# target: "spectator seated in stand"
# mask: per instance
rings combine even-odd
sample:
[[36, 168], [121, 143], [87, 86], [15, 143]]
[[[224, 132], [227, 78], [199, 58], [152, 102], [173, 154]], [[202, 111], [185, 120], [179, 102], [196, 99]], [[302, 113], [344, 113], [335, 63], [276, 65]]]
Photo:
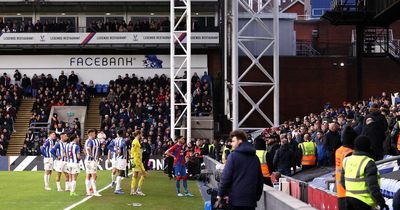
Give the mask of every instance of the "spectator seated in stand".
[[0, 78], [0, 137], [0, 156], [6, 155], [9, 141], [13, 132], [15, 132], [14, 128], [14, 124], [16, 117], [17, 112], [21, 103], [22, 96], [23, 90], [17, 85], [11, 83], [11, 79], [5, 72]]

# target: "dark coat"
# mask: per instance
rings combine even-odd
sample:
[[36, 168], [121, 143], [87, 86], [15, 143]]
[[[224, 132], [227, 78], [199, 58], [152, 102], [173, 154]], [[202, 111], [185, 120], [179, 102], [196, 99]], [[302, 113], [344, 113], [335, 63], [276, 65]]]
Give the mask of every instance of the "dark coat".
[[334, 166], [335, 164], [335, 153], [338, 148], [342, 145], [340, 137], [339, 132], [334, 132], [328, 131], [326, 135], [325, 136], [325, 144], [327, 152], [328, 160], [328, 166]]
[[277, 151], [274, 156], [273, 161], [274, 168], [276, 168], [278, 172], [282, 173], [282, 174], [290, 176], [290, 170], [293, 165], [295, 155], [293, 155], [293, 151], [291, 149], [289, 144], [283, 144]]
[[371, 142], [371, 147], [372, 155], [375, 160], [379, 160], [383, 159], [383, 144], [385, 140], [385, 133], [381, 131], [382, 127], [378, 122], [373, 122], [365, 126], [362, 135], [368, 136]]
[[261, 170], [261, 166], [258, 158], [256, 155], [256, 151], [252, 145], [246, 142], [244, 142], [237, 147], [228, 157], [226, 164], [222, 173], [221, 181], [219, 186], [218, 195], [222, 197], [225, 196], [229, 196], [229, 202], [231, 206], [246, 206], [255, 207], [257, 202], [261, 197], [263, 189], [263, 176]]

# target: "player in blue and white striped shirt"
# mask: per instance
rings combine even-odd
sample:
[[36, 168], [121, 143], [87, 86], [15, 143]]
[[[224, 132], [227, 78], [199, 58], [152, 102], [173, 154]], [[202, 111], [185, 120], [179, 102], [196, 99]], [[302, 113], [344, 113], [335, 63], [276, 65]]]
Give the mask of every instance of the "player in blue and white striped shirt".
[[117, 159], [117, 170], [116, 187], [114, 193], [117, 194], [124, 194], [121, 190], [121, 180], [123, 179], [123, 175], [125, 172], [127, 165], [127, 147], [126, 142], [125, 133], [122, 129], [117, 132], [117, 137], [115, 140], [114, 145], [114, 149], [116, 153]]
[[117, 172], [117, 156], [115, 146], [116, 139], [112, 139], [107, 148], [108, 148], [108, 156], [107, 163], [111, 162], [112, 172], [111, 176], [112, 182], [112, 187], [116, 186], [115, 185], [115, 183]]
[[89, 191], [92, 187], [94, 197], [95, 196], [102, 196], [97, 192], [96, 188], [97, 168], [97, 163], [99, 156], [100, 145], [99, 145], [95, 139], [96, 137], [96, 130], [94, 129], [89, 129], [88, 132], [88, 138], [85, 143], [85, 151], [86, 159], [85, 157], [86, 165], [85, 163], [86, 171], [86, 183], [85, 181], [87, 194], [89, 196], [93, 194]]
[[78, 196], [75, 192], [76, 186], [76, 181], [80, 171], [79, 164], [80, 158], [81, 160], [80, 152], [79, 141], [80, 139], [78, 135], [74, 134], [70, 137], [70, 143], [67, 144], [68, 164], [69, 177], [70, 187], [70, 196]]
[[65, 191], [69, 190], [69, 181], [67, 165], [67, 154], [66, 147], [68, 143], [69, 138], [67, 134], [68, 133], [62, 132], [60, 135], [60, 140], [56, 142], [55, 146], [51, 149], [51, 153], [55, 159], [54, 162], [54, 168], [57, 173], [56, 180], [57, 191], [59, 192], [63, 191], [61, 188], [60, 178], [61, 180], [61, 174], [64, 173], [65, 177]]
[[49, 136], [45, 141], [42, 147], [41, 148], [41, 152], [44, 157], [44, 170], [45, 168], [44, 178], [45, 190], [51, 190], [50, 186], [49, 188], [49, 183], [52, 170], [53, 166], [53, 160], [51, 152], [50, 152], [53, 147], [54, 143], [55, 138], [56, 140], [56, 135], [54, 131], [50, 131], [49, 134]]

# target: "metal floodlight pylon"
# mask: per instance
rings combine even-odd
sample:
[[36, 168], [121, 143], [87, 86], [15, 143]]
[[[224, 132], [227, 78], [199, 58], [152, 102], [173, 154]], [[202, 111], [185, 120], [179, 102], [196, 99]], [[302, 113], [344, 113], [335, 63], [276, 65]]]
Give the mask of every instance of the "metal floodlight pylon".
[[[279, 0], [234, 0], [231, 5], [231, 13], [232, 17], [231, 30], [232, 37], [231, 42], [231, 62], [232, 70], [231, 75], [232, 79], [231, 86], [231, 95], [232, 107], [230, 115], [232, 120], [232, 125], [233, 129], [255, 130], [262, 129], [269, 126], [279, 126]], [[260, 60], [268, 50], [273, 50], [273, 76], [268, 72], [266, 67], [261, 64]], [[260, 99], [256, 101], [251, 98], [248, 91], [243, 87], [267, 87], [265, 92]], [[245, 121], [255, 112], [261, 116], [265, 121], [266, 125], [252, 126], [250, 127], [245, 125]], [[265, 101], [267, 97], [273, 93], [273, 116], [269, 116], [260, 108], [260, 104]], [[244, 76], [257, 69], [263, 73], [267, 79], [266, 81], [247, 81]], [[269, 44], [257, 55], [245, 45], [249, 43], [259, 43], [264, 41]], [[245, 113], [239, 115], [239, 96], [241, 96], [253, 107]], [[251, 65], [243, 69], [239, 65], [239, 48], [247, 58], [251, 60]], [[273, 20], [273, 24], [272, 28], [265, 24], [261, 17], [268, 13], [272, 13]], [[242, 17], [250, 18], [248, 20], [243, 18], [241, 21], [246, 20], [243, 24], [239, 24], [239, 19]], [[227, 83], [224, 88], [229, 88]], [[229, 104], [229, 99], [224, 102]], [[239, 14], [239, 7], [242, 9]], [[253, 27], [255, 22], [257, 27]], [[249, 33], [248, 29], [253, 30]]]
[[[191, 0], [170, 0], [170, 87], [171, 115], [170, 119], [171, 129], [171, 138], [175, 140], [175, 136], [178, 131], [189, 140], [191, 139], [191, 104], [192, 100], [191, 91]], [[184, 71], [186, 71], [186, 78], [181, 77]], [[181, 101], [177, 101], [177, 99], [181, 99]], [[181, 26], [186, 24], [186, 27]]]

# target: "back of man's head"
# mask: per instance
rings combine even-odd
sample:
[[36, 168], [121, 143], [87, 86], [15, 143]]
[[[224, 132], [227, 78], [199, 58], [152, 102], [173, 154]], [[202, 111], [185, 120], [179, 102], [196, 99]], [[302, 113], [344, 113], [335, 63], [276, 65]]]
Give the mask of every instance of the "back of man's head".
[[359, 151], [365, 152], [369, 153], [371, 145], [369, 137], [362, 135], [361, 135], [357, 137], [354, 142], [354, 150]]

